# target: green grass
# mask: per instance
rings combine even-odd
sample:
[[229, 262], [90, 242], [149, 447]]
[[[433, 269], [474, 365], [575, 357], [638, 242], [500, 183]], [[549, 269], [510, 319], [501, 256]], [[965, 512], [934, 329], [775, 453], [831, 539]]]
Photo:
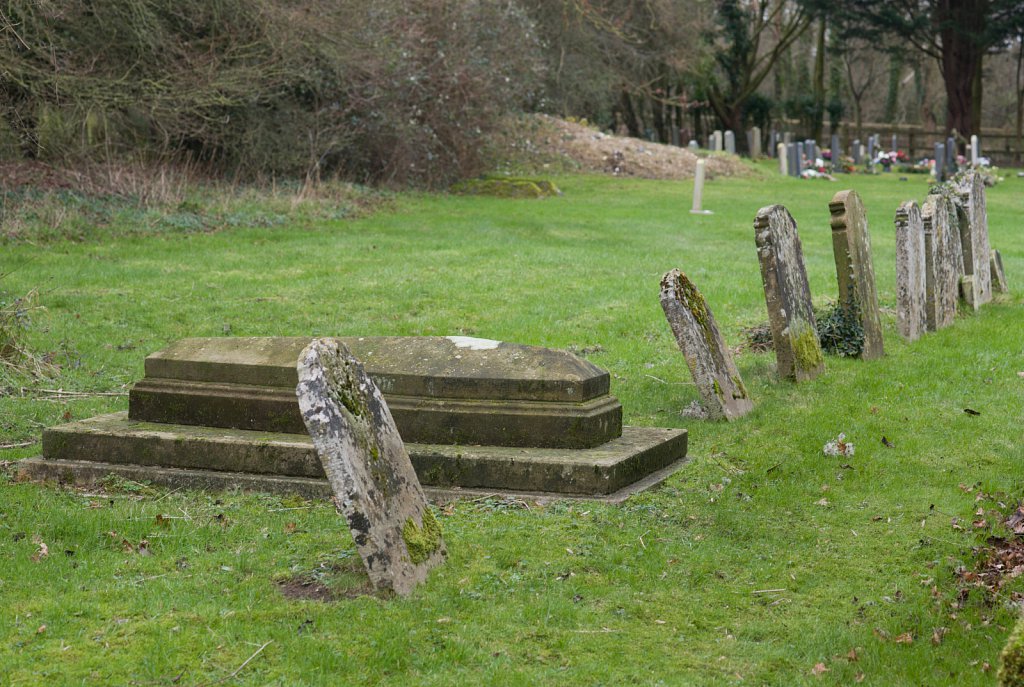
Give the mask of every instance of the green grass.
[[[38, 288], [43, 306], [26, 335], [36, 352], [55, 352], [60, 376], [0, 399], [0, 436], [6, 444], [38, 438], [41, 427], [127, 407], [124, 396], [78, 397], [59, 402], [38, 389], [115, 393], [141, 377], [143, 356], [180, 337], [231, 335], [471, 335], [560, 348], [602, 346], [588, 358], [610, 371], [628, 423], [689, 428], [692, 462], [661, 487], [618, 506], [565, 502], [526, 510], [501, 502], [462, 502], [440, 513], [451, 558], [410, 599], [343, 598], [328, 603], [285, 599], [276, 582], [300, 574], [340, 589], [356, 583], [351, 538], [332, 506], [257, 495], [153, 492], [128, 483], [99, 495], [13, 481], [0, 470], [0, 671], [3, 684], [199, 684], [227, 678], [266, 642], [272, 642], [227, 684], [537, 685], [852, 684], [860, 672], [870, 685], [993, 684], [997, 657], [1016, 616], [1013, 580], [995, 597], [974, 588], [961, 600], [956, 568], [975, 565], [975, 548], [1000, 531], [998, 510], [1015, 506], [1024, 482], [1022, 305], [1024, 181], [1012, 176], [988, 193], [991, 241], [1002, 253], [1013, 294], [909, 346], [895, 335], [893, 216], [900, 201], [926, 195], [924, 177], [856, 176], [833, 184], [780, 178], [766, 171], [762, 178], [711, 180], [705, 192], [706, 217], [689, 215], [691, 184], [573, 176], [556, 178], [565, 196], [537, 201], [437, 196], [402, 196], [388, 212], [348, 221], [6, 247], [0, 285], [11, 295]], [[872, 363], [828, 357], [826, 375], [799, 386], [776, 380], [773, 355], [741, 353], [736, 360], [757, 407], [732, 425], [683, 419], [679, 411], [698, 397], [657, 302], [662, 273], [678, 266], [701, 288], [730, 344], [739, 344], [739, 328], [766, 319], [751, 222], [759, 206], [785, 204], [799, 223], [812, 291], [820, 304], [836, 295], [827, 201], [848, 184], [860, 192], [867, 206], [888, 356]], [[826, 458], [821, 447], [842, 431], [857, 447], [852, 459]], [[39, 444], [0, 453], [11, 461], [39, 453]], [[34, 537], [48, 545], [50, 555], [36, 562]], [[949, 628], [938, 646], [930, 641], [935, 628]], [[971, 527], [981, 506], [989, 526]]]

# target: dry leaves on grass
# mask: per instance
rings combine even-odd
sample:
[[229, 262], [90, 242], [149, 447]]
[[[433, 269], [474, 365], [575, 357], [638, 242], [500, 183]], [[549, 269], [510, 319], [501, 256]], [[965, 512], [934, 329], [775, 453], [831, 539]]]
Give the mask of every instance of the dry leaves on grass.
[[815, 664], [811, 671], [812, 675], [816, 676], [820, 676], [827, 672], [829, 672], [829, 668], [826, 667], [825, 664], [819, 662]]

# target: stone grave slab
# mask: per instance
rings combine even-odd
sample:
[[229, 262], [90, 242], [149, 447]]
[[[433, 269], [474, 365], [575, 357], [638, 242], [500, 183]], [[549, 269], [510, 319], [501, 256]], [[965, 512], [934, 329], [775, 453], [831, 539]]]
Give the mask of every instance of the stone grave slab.
[[990, 270], [992, 281], [993, 290], [1002, 293], [1008, 293], [1008, 287], [999, 250], [991, 250], [990, 265]]
[[925, 236], [926, 280], [926, 301], [927, 327], [930, 332], [952, 325], [956, 314], [961, 271], [958, 267], [962, 262], [958, 235], [954, 235], [951, 224], [955, 219], [955, 206], [947, 197], [937, 194], [927, 196], [922, 209], [922, 218]]
[[864, 342], [860, 357], [866, 360], [880, 358], [885, 354], [879, 313], [866, 211], [858, 194], [853, 189], [837, 192], [829, 204], [834, 255], [837, 273], [839, 305], [848, 321], [859, 321], [863, 329]]
[[924, 227], [920, 209], [915, 201], [906, 201], [900, 205], [895, 217], [896, 240], [897, 327], [901, 336], [908, 341], [917, 340], [927, 330], [925, 258], [925, 242]]
[[[464, 337], [346, 337], [339, 340], [365, 357], [367, 372], [383, 393], [422, 484], [434, 498], [470, 491], [617, 499], [660, 480], [686, 460], [686, 430], [621, 427], [621, 405], [608, 392], [607, 372], [563, 351]], [[169, 484], [203, 484], [306, 493], [324, 493], [324, 474], [308, 437], [294, 393], [297, 376], [295, 361], [311, 338], [234, 338], [182, 340], [146, 358], [147, 375], [129, 395], [129, 411], [49, 428], [43, 432], [43, 457], [21, 462], [28, 476], [88, 481], [104, 470]], [[461, 429], [474, 424], [481, 441], [459, 440]]]
[[754, 221], [755, 236], [769, 319], [780, 377], [797, 381], [813, 379], [824, 370], [824, 361], [817, 335], [808, 280], [796, 223], [786, 208], [780, 205], [761, 207]]
[[981, 175], [971, 170], [958, 185], [958, 189], [960, 205], [966, 210], [966, 218], [960, 218], [959, 233], [964, 265], [965, 281], [965, 301], [975, 309], [992, 300], [992, 283], [990, 263], [991, 248], [989, 242], [985, 188]]
[[298, 357], [296, 394], [303, 419], [374, 587], [407, 596], [447, 554], [440, 526], [430, 509], [397, 429], [382, 394], [344, 344], [331, 339], [314, 339]]
[[679, 347], [684, 356], [701, 398], [701, 404], [710, 419], [736, 420], [751, 410], [753, 405], [711, 311], [703, 295], [687, 277], [676, 268], [666, 273], [661, 282], [661, 304]]

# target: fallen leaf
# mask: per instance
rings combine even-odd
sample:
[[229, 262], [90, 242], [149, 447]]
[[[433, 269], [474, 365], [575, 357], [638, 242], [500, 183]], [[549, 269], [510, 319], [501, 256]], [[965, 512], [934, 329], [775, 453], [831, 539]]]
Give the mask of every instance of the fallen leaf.
[[1018, 506], [1016, 510], [1010, 515], [1006, 521], [1006, 526], [1015, 534], [1024, 535], [1024, 506]]
[[987, 527], [988, 523], [984, 518], [972, 521], [972, 526], [976, 529], [981, 529]]
[[666, 624], [666, 621], [658, 619], [654, 620], [655, 624], [664, 625]]
[[991, 665], [987, 662], [983, 662], [981, 668], [982, 672], [989, 672], [991, 669]]
[[450, 617], [441, 617], [436, 620], [436, 623], [443, 624], [448, 623], [452, 620], [451, 619]]
[[1017, 374], [1018, 377], [1024, 378], [1024, 371], [1018, 371]]
[[881, 443], [888, 448], [894, 448], [894, 443], [888, 439], [884, 434], [881, 438]]
[[845, 657], [851, 662], [858, 662], [859, 658], [855, 648], [852, 648]]
[[890, 635], [886, 630], [879, 628], [873, 628], [873, 634], [881, 640], [885, 641], [889, 639]]
[[162, 514], [158, 513], [155, 517], [155, 521], [157, 525], [164, 526], [169, 526], [169, 519]]
[[932, 644], [936, 646], [940, 645], [943, 639], [944, 635], [948, 632], [948, 628], [944, 627], [938, 627], [933, 630], [933, 633], [931, 639]]
[[43, 558], [49, 557], [48, 546], [44, 542], [40, 541], [38, 543], [38, 549], [35, 554], [30, 557], [33, 562], [39, 562]]
[[970, 408], [964, 408], [963, 411], [965, 413], [972, 416], [978, 416], [981, 414], [980, 412]]
[[41, 634], [45, 633], [47, 629], [47, 625], [45, 624], [41, 624], [43, 625], [40, 625], [36, 632], [36, 634]]
[[865, 675], [863, 672], [859, 672], [855, 675], [854, 679], [856, 683], [861, 683], [865, 679]]
[[66, 410], [62, 415], [62, 420], [66, 422], [71, 421], [73, 417], [73, 416], [70, 410]]
[[830, 505], [829, 501], [827, 499], [823, 498], [818, 501], [815, 502], [815, 505], [826, 507]]
[[897, 636], [894, 641], [899, 644], [912, 644], [914, 640], [912, 634], [908, 631]]
[[295, 532], [297, 527], [296, 523], [292, 522], [287, 522], [284, 527], [284, 531], [287, 535]]
[[141, 556], [147, 556], [152, 555], [149, 546], [150, 546], [148, 540], [143, 539], [140, 542], [137, 549], [137, 553]]
[[821, 662], [815, 664], [811, 671], [814, 676], [819, 676], [830, 670]]

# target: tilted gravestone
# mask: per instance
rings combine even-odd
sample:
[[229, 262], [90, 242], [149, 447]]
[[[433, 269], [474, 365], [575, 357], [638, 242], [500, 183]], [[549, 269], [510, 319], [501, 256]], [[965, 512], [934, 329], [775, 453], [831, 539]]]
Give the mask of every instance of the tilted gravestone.
[[975, 309], [992, 300], [992, 282], [990, 264], [991, 247], [989, 243], [985, 189], [981, 175], [971, 170], [958, 185], [959, 200], [966, 212], [966, 217], [960, 218], [959, 235], [963, 255], [965, 278], [963, 283], [965, 300]]
[[760, 208], [754, 221], [755, 236], [773, 342], [777, 357], [777, 366], [780, 377], [797, 381], [813, 379], [824, 370], [824, 361], [817, 336], [810, 291], [796, 223], [786, 208], [779, 204]]
[[990, 269], [992, 280], [993, 289], [1001, 293], [1007, 293], [1008, 289], [1000, 253], [994, 249], [991, 251], [990, 264]]
[[665, 274], [661, 282], [660, 301], [677, 343], [684, 356], [700, 395], [702, 407], [710, 419], [735, 420], [748, 412], [754, 407], [704, 296], [686, 276], [676, 268]]
[[380, 391], [343, 343], [329, 339], [315, 339], [302, 351], [297, 362], [298, 382], [296, 392], [302, 416], [351, 531], [372, 583], [376, 588], [406, 595], [425, 579], [430, 569], [443, 561], [446, 551], [440, 528], [429, 507], [394, 421]]
[[839, 291], [839, 305], [848, 321], [858, 321], [863, 329], [864, 341], [860, 357], [866, 360], [878, 358], [884, 355], [882, 332], [880, 321], [866, 212], [858, 194], [853, 189], [837, 192], [829, 204], [834, 254]]
[[901, 336], [908, 341], [915, 341], [926, 331], [927, 317], [925, 306], [926, 291], [925, 264], [925, 241], [924, 228], [920, 209], [915, 201], [906, 201], [900, 205], [895, 217], [896, 240], [897, 327]]
[[928, 195], [922, 209], [922, 217], [925, 236], [927, 329], [933, 331], [946, 327], [953, 323], [957, 308], [960, 269], [958, 269], [959, 237], [954, 235], [952, 224], [955, 220], [955, 206], [947, 197], [937, 194]]

